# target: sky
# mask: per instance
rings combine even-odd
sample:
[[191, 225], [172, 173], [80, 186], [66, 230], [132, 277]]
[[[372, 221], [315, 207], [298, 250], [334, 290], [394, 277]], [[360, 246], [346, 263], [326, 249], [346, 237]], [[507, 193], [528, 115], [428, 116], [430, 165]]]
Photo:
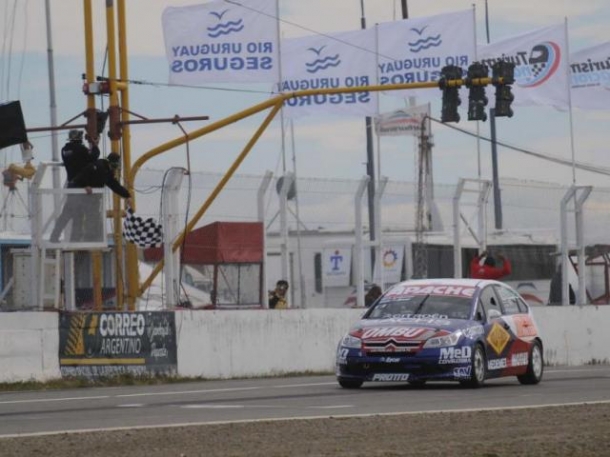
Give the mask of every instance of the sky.
[[[127, 35], [130, 79], [139, 83], [130, 85], [131, 111], [147, 118], [165, 118], [175, 116], [209, 116], [211, 121], [216, 121], [268, 99], [270, 85], [218, 84], [195, 87], [169, 87], [161, 18], [164, 7], [195, 4], [194, 0], [127, 0]], [[358, 179], [366, 174], [366, 138], [363, 118], [327, 115], [298, 119], [284, 128], [285, 140], [282, 147], [282, 131], [279, 121], [272, 124], [238, 170], [238, 173], [261, 175], [268, 170], [281, 175], [284, 169], [296, 172], [299, 177]], [[491, 42], [568, 20], [570, 53], [610, 40], [610, 2], [606, 0], [488, 0], [489, 29], [485, 22], [486, 1], [480, 0], [408, 0], [408, 15], [413, 18], [475, 8], [478, 43], [485, 44], [488, 32]], [[28, 129], [50, 125], [45, 0], [0, 0], [0, 103], [20, 99]], [[572, 116], [549, 107], [515, 107], [515, 117], [498, 119], [497, 126], [498, 139], [505, 143], [561, 158], [609, 167], [608, 148], [610, 112], [572, 110]], [[360, 29], [362, 4], [367, 25], [401, 19], [401, 0], [280, 0], [280, 34], [286, 38]], [[85, 70], [83, 0], [51, 0], [52, 45], [55, 71], [58, 122], [64, 123], [84, 110], [86, 106], [81, 77]], [[190, 144], [188, 148], [181, 146], [147, 162], [145, 167], [163, 169], [178, 165], [201, 171], [223, 172], [228, 168], [253, 133], [262, 116], [231, 126]], [[491, 178], [490, 147], [488, 143], [434, 123], [433, 174], [436, 183], [454, 184], [461, 178]], [[571, 167], [555, 164], [499, 147], [499, 177], [523, 180], [532, 180], [570, 185], [574, 176]], [[414, 181], [416, 177], [416, 141], [410, 137], [384, 137], [379, 140], [375, 153], [377, 174], [398, 181]], [[183, 135], [178, 126], [169, 124], [132, 126], [132, 155], [134, 159], [160, 144]], [[96, 71], [100, 76], [108, 73], [103, 51], [106, 45], [104, 0], [94, 0]], [[52, 159], [50, 133], [32, 133], [35, 161], [47, 161]], [[610, 187], [610, 176], [576, 170], [576, 184]], [[404, 107], [407, 101], [397, 97], [384, 97], [381, 108], [387, 111]], [[4, 165], [21, 160], [18, 148], [0, 150]], [[476, 123], [467, 121], [463, 102], [461, 110], [462, 120], [457, 126], [474, 133], [478, 129]], [[440, 119], [440, 93], [432, 105], [432, 115]], [[184, 123], [183, 127], [189, 131], [207, 124], [203, 121]], [[481, 136], [489, 136], [489, 123], [478, 123]], [[61, 132], [59, 142], [61, 147], [67, 136]], [[104, 153], [109, 153], [107, 141], [103, 146]]]

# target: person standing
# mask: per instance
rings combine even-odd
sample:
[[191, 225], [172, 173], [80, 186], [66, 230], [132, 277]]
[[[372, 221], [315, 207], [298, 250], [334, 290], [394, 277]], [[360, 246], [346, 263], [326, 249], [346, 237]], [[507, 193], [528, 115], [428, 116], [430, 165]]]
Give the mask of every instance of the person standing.
[[476, 279], [491, 279], [496, 280], [509, 275], [512, 273], [512, 266], [509, 260], [500, 254], [493, 256], [488, 251], [484, 251], [479, 255], [474, 257], [470, 265], [470, 277]]
[[61, 151], [62, 161], [66, 170], [68, 182], [72, 180], [77, 174], [89, 164], [94, 162], [100, 158], [100, 151], [98, 147], [99, 138], [89, 139], [89, 148], [83, 144], [83, 130], [69, 130], [68, 141], [63, 147]]
[[80, 198], [77, 205], [62, 212], [57, 220], [53, 233], [59, 235], [69, 221], [84, 215], [84, 223], [79, 238], [73, 241], [102, 242], [103, 229], [102, 201], [103, 195], [93, 193], [93, 188], [109, 187], [113, 192], [126, 199], [127, 206], [132, 207], [131, 196], [128, 190], [119, 183], [115, 176], [115, 172], [120, 168], [120, 155], [112, 151], [106, 159], [99, 159], [85, 166], [68, 184], [68, 188], [80, 188], [85, 190], [86, 195], [75, 195]]
[[382, 295], [382, 291], [381, 287], [376, 284], [372, 284], [365, 296], [365, 307], [369, 307]]
[[[69, 131], [67, 143], [62, 147], [61, 154], [63, 164], [66, 171], [68, 187], [75, 176], [87, 166], [99, 159], [100, 153], [98, 145], [99, 138], [89, 139], [89, 148], [83, 144], [83, 131], [74, 129]], [[70, 241], [82, 241], [84, 233], [85, 214], [87, 210], [86, 204], [89, 203], [83, 199], [82, 195], [72, 194], [68, 194], [65, 199], [64, 205], [50, 236], [51, 242], [55, 243], [59, 241], [59, 236], [66, 226], [68, 222], [72, 222], [70, 237]]]
[[289, 285], [287, 280], [278, 280], [275, 289], [269, 292], [268, 304], [270, 309], [287, 309], [287, 298], [286, 296]]

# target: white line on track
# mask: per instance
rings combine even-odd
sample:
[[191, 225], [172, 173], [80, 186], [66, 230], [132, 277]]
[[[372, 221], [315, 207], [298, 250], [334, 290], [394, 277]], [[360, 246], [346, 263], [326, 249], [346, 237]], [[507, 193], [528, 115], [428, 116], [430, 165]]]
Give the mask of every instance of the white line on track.
[[0, 401], [0, 404], [12, 404], [27, 403], [50, 402], [72, 401], [76, 401], [98, 399], [106, 399], [112, 396], [84, 396], [82, 397], [67, 397], [59, 398], [37, 399], [16, 400], [4, 401]]
[[[164, 396], [170, 396], [229, 392], [250, 391], [269, 389], [280, 389], [310, 387], [338, 385], [335, 381], [331, 382], [308, 383], [290, 384], [268, 385], [249, 387], [222, 388], [181, 391], [149, 392], [144, 392], [129, 394], [108, 395], [100, 396], [67, 397], [63, 398], [49, 398], [0, 401], [1, 404], [40, 403], [51, 402], [72, 401], [93, 400], [97, 399], [120, 398]], [[586, 372], [595, 373], [596, 369], [545, 369], [545, 375], [569, 373]]]
[[64, 434], [75, 434], [135, 430], [199, 426], [212, 425], [221, 425], [245, 423], [270, 422], [305, 420], [315, 420], [333, 418], [362, 418], [387, 416], [385, 417], [420, 415], [425, 414], [440, 414], [508, 410], [517, 410], [547, 408], [588, 405], [605, 404], [609, 404], [610, 400], [605, 400], [601, 401], [590, 401], [566, 403], [546, 404], [522, 406], [456, 409], [429, 411], [419, 411], [384, 413], [346, 414], [339, 414], [299, 417], [288, 417], [257, 419], [222, 421], [200, 422], [173, 424], [168, 424], [106, 428], [45, 432], [0, 435], [0, 438], [11, 438], [41, 436]]
[[222, 388], [181, 391], [149, 392], [145, 392], [129, 394], [123, 394], [99, 396], [66, 397], [64, 398], [46, 398], [18, 400], [0, 401], [0, 404], [38, 403], [66, 401], [76, 401], [115, 398], [123, 398], [144, 397], [182, 395], [198, 394], [217, 393], [261, 390], [266, 389], [279, 389], [324, 386], [329, 385], [336, 385], [336, 382], [328, 382], [324, 383], [309, 383], [295, 384], [275, 385], [248, 387]]

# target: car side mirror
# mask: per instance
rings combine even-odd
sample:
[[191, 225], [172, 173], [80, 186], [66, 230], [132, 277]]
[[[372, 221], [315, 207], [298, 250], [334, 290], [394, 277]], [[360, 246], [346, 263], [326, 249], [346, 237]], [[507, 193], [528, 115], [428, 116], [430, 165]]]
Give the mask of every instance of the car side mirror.
[[502, 316], [501, 312], [495, 309], [491, 309], [488, 313], [489, 320], [500, 318]]

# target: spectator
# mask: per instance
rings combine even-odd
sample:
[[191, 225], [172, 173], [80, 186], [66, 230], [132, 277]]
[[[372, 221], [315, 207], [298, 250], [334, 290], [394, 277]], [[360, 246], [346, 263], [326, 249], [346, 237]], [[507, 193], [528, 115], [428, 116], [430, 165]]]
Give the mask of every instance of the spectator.
[[268, 304], [270, 309], [287, 309], [287, 298], [286, 296], [289, 285], [286, 280], [278, 280], [275, 289], [269, 292]]
[[372, 284], [365, 296], [365, 307], [369, 307], [382, 295], [382, 291], [380, 287], [376, 284]]
[[[494, 256], [486, 250], [479, 255], [474, 257], [470, 265], [470, 277], [477, 279], [492, 279], [496, 280], [509, 275], [512, 273], [512, 267], [510, 261], [500, 254]], [[500, 261], [501, 265], [497, 266]]]

